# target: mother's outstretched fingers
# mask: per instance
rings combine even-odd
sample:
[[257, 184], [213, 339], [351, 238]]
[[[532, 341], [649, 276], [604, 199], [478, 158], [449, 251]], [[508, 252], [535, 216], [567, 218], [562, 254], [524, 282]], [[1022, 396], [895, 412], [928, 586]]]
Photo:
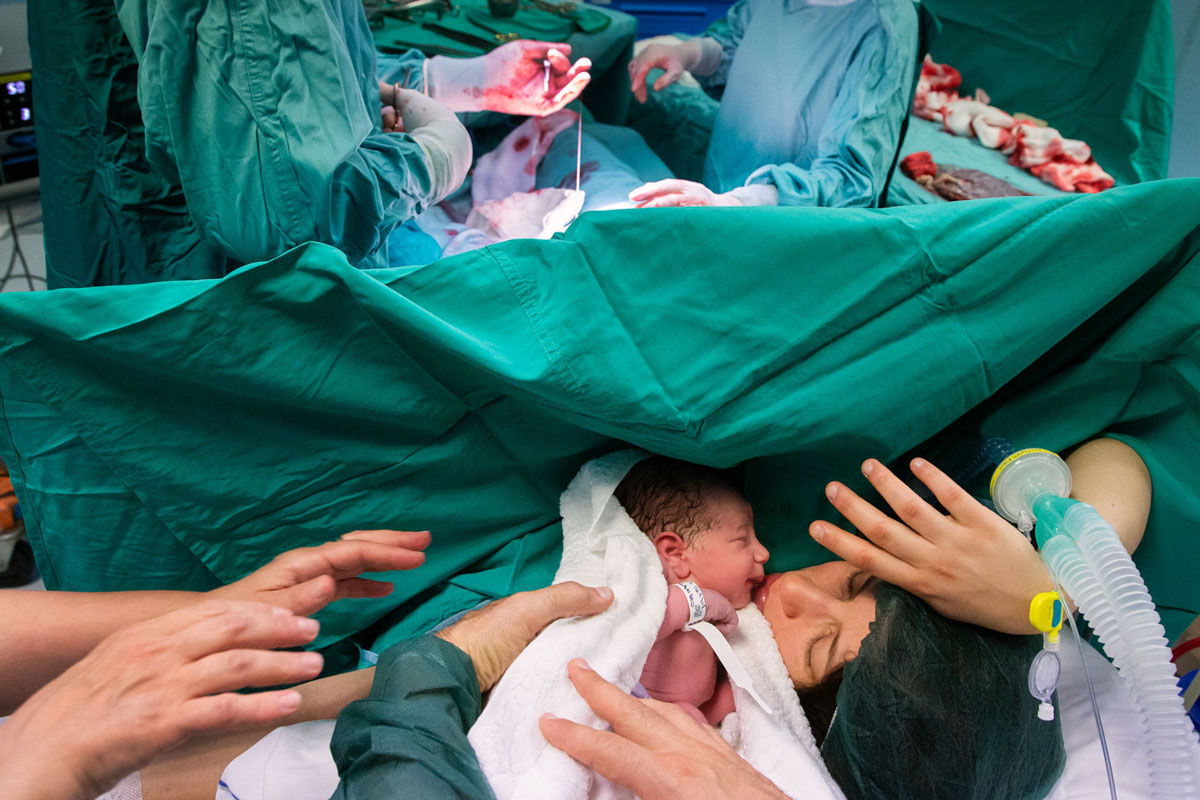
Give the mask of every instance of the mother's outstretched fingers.
[[377, 572], [412, 569], [424, 564], [426, 557], [423, 551], [428, 541], [416, 548], [403, 544], [385, 543], [372, 539], [344, 539], [327, 543], [313, 550], [296, 552], [305, 556], [303, 562], [298, 558], [293, 569], [307, 577], [328, 573], [339, 579], [355, 577], [365, 572]]
[[196, 697], [243, 689], [301, 683], [316, 678], [323, 668], [324, 660], [321, 653], [234, 649], [209, 655], [181, 668], [181, 676]]
[[370, 541], [391, 546], [423, 551], [431, 542], [431, 531], [404, 531], [385, 529], [379, 530], [358, 530], [349, 532], [340, 537], [343, 540], [357, 540]]
[[920, 535], [905, 525], [893, 519], [859, 496], [845, 485], [837, 482], [832, 482], [826, 486], [826, 496], [835, 508], [874, 544], [896, 557], [912, 564], [931, 555], [932, 545]]
[[181, 705], [176, 723], [185, 736], [211, 731], [255, 726], [276, 721], [293, 715], [301, 704], [301, 694], [292, 689], [251, 694], [226, 693], [193, 698]]
[[864, 475], [903, 522], [923, 537], [934, 541], [946, 529], [950, 521], [920, 497], [884, 465], [875, 459], [867, 459], [861, 467]]
[[809, 529], [811, 537], [821, 545], [846, 561], [855, 565], [876, 577], [903, 587], [912, 585], [919, 575], [919, 571], [909, 564], [871, 543], [824, 520], [818, 520], [811, 524]]
[[289, 610], [299, 617], [310, 616], [338, 598], [340, 582], [329, 575], [319, 575], [314, 578], [292, 586], [272, 591], [270, 595], [271, 604]]
[[933, 464], [921, 458], [914, 458], [910, 463], [910, 468], [915, 476], [931, 491], [945, 509], [958, 521], [965, 525], [984, 525], [992, 521], [992, 512]]
[[270, 649], [302, 646], [312, 642], [320, 631], [317, 620], [295, 615], [284, 609], [259, 603], [237, 602], [205, 602], [196, 607], [207, 613], [177, 633], [185, 657], [193, 661], [213, 653], [240, 648]]

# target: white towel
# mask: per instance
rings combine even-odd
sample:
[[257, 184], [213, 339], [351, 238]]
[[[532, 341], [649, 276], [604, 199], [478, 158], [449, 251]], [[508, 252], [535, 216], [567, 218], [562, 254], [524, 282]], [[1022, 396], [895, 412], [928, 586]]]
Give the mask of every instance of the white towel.
[[[601, 729], [607, 726], [582, 701], [567, 678], [566, 665], [574, 657], [584, 657], [592, 668], [621, 689], [629, 692], [638, 679], [665, 612], [667, 586], [656, 550], [612, 495], [617, 485], [633, 465], [648, 454], [640, 451], [623, 451], [587, 463], [561, 497], [564, 537], [562, 561], [554, 582], [573, 580], [591, 586], [608, 585], [614, 592], [614, 603], [603, 615], [554, 622], [517, 658], [495, 689], [469, 736], [498, 800], [631, 798], [629, 791], [611, 785], [544, 741], [537, 724], [541, 714], [550, 713]], [[752, 676], [756, 690], [775, 712], [767, 715], [742, 688], [735, 687], [736, 712], [724, 721], [721, 733], [747, 761], [774, 781], [788, 796], [810, 800], [840, 799], [844, 797], [824, 767], [766, 621], [753, 605], [739, 611], [739, 626], [727, 639]]]

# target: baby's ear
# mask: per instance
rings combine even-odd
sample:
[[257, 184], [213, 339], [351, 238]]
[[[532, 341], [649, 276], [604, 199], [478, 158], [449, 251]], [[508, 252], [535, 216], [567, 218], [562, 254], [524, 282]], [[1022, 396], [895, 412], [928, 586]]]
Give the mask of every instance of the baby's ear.
[[655, 536], [653, 543], [661, 561], [674, 572], [677, 578], [681, 580], [687, 578], [690, 572], [686, 564], [685, 553], [687, 546], [683, 539], [676, 533], [672, 531], [664, 531]]

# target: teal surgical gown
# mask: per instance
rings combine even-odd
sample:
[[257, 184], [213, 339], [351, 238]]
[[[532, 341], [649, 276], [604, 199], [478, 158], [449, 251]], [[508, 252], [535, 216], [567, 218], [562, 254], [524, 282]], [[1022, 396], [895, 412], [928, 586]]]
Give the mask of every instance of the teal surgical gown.
[[[244, 263], [270, 258], [304, 241], [315, 240], [337, 246], [359, 267], [387, 266], [386, 236], [398, 224], [422, 211], [430, 198], [431, 180], [421, 147], [406, 134], [382, 134], [374, 46], [360, 0], [118, 0], [114, 5], [76, 0], [30, 3], [29, 21], [48, 277], [51, 288], [221, 276]], [[421, 55], [411, 54], [411, 86], [419, 87]]]
[[722, 193], [746, 184], [771, 184], [778, 189], [780, 205], [876, 206], [892, 163], [915, 81], [918, 33], [916, 10], [911, 0], [825, 0], [740, 0], [729, 10], [727, 26], [714, 27], [708, 34], [723, 47], [723, 61], [714, 73], [702, 79], [704, 87], [722, 98], [705, 164], [704, 184]]

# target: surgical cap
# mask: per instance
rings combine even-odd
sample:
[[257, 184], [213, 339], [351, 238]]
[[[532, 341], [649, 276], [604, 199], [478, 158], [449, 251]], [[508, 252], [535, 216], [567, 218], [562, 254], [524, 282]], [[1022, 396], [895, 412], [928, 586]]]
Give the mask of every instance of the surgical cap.
[[856, 658], [846, 666], [833, 721], [822, 749], [822, 758], [849, 800], [964, 800], [1044, 798], [1063, 770], [1065, 755], [1059, 723], [1038, 720], [1037, 702], [1027, 691], [1027, 671], [1041, 644], [1040, 637], [1007, 635], [942, 617], [921, 600], [895, 586], [879, 584], [876, 616]]

